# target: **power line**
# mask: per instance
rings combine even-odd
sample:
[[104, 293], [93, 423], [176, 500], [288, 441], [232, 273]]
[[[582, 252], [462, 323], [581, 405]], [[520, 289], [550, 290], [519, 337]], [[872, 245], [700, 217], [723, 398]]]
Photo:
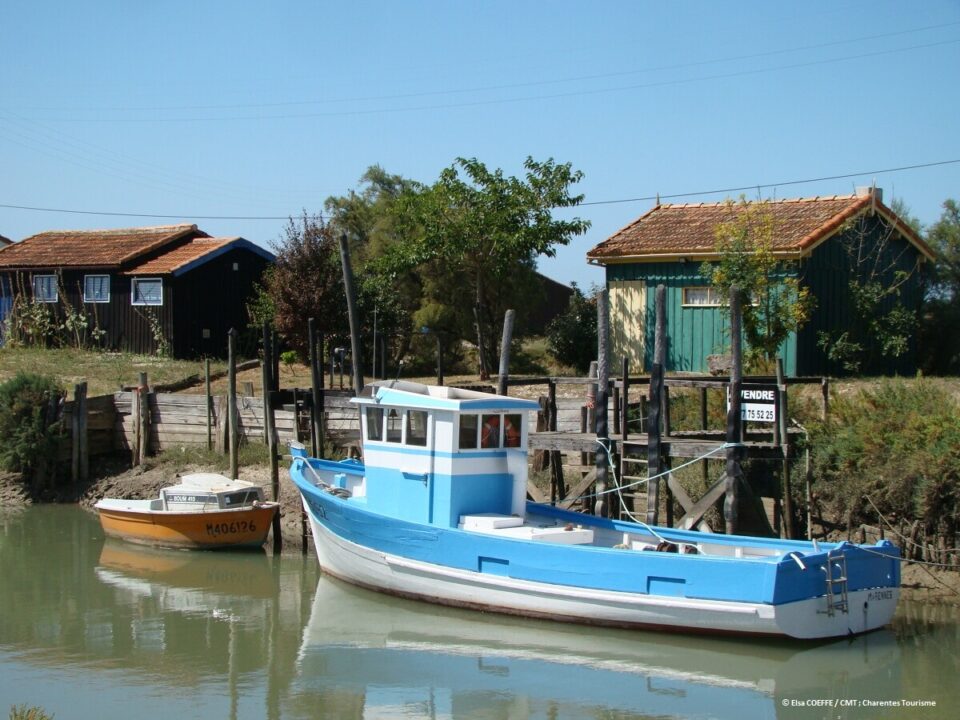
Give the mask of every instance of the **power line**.
[[[619, 199], [584, 202], [574, 207], [618, 204], [647, 201], [729, 193], [768, 188], [796, 185], [833, 180], [935, 167], [960, 163], [960, 159], [952, 159], [890, 168], [878, 169], [772, 183], [765, 183], [692, 192], [654, 195]], [[83, 210], [7, 204], [0, 203], [0, 208], [14, 209], [41, 212], [124, 217], [164, 219], [231, 220], [262, 221], [288, 220], [292, 216], [242, 216], [146, 213]]]

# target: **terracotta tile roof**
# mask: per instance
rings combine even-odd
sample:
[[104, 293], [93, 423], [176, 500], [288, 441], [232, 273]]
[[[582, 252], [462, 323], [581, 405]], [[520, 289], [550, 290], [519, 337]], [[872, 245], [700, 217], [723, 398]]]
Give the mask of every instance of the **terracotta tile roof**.
[[149, 252], [160, 248], [183, 237], [195, 236], [208, 237], [192, 223], [151, 227], [80, 231], [51, 231], [38, 234], [4, 248], [0, 253], [0, 268], [21, 269], [44, 268], [118, 268]]
[[[587, 257], [591, 262], [603, 264], [635, 260], [653, 260], [659, 257], [688, 256], [700, 258], [715, 255], [715, 229], [719, 224], [733, 220], [742, 209], [742, 203], [723, 202], [710, 204], [666, 204], [657, 206], [589, 251]], [[818, 197], [762, 202], [763, 207], [769, 212], [775, 227], [774, 252], [802, 254], [829, 237], [848, 220], [872, 208], [897, 225], [898, 230], [924, 254], [932, 258], [931, 250], [914, 231], [900, 221], [893, 212], [870, 194], [860, 195]]]
[[172, 274], [209, 254], [221, 250], [241, 239], [239, 238], [221, 238], [201, 237], [194, 238], [167, 251], [154, 258], [137, 265], [122, 274], [127, 275], [157, 275]]

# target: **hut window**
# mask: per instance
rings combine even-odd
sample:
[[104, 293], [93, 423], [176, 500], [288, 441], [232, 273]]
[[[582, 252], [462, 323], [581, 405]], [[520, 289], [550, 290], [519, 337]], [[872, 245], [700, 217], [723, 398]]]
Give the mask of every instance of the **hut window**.
[[479, 416], [475, 415], [461, 415], [459, 421], [459, 446], [460, 450], [477, 448], [478, 427], [479, 423]]
[[163, 304], [162, 280], [159, 278], [133, 278], [132, 283], [132, 305], [153, 305], [158, 306]]
[[58, 292], [56, 279], [56, 275], [38, 275], [33, 277], [33, 286], [34, 298], [35, 302], [54, 303], [58, 301]]
[[684, 287], [682, 303], [684, 306], [697, 307], [719, 307], [721, 298], [720, 294], [713, 287]]
[[86, 303], [106, 303], [110, 301], [110, 275], [84, 275], [84, 294], [83, 301]]
[[428, 415], [426, 411], [410, 410], [408, 413], [408, 422], [406, 444], [416, 446], [427, 446], [427, 421]]
[[481, 448], [500, 448], [500, 416], [496, 414], [482, 415]]
[[508, 414], [504, 416], [504, 447], [520, 447], [521, 433], [521, 414]]
[[368, 407], [366, 410], [367, 440], [379, 441], [383, 439], [383, 419], [384, 413], [382, 408], [376, 407]]
[[391, 442], [398, 443], [402, 441], [402, 415], [395, 409], [390, 409], [387, 415], [386, 434], [386, 438], [387, 442]]

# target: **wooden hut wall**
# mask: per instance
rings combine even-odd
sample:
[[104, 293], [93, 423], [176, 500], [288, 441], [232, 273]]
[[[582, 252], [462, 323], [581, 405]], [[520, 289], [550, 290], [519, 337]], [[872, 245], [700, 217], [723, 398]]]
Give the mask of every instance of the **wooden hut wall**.
[[[246, 304], [252, 294], [255, 283], [259, 281], [269, 263], [266, 259], [255, 253], [242, 248], [236, 248], [172, 280], [177, 299], [173, 320], [173, 349], [176, 357], [225, 357], [227, 350], [227, 333], [232, 328], [243, 334], [249, 323]], [[251, 349], [240, 348], [242, 353]]]

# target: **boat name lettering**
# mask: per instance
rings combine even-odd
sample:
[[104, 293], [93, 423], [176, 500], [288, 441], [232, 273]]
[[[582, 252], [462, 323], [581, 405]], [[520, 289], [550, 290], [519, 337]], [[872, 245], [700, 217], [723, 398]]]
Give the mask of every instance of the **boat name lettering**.
[[892, 590], [879, 590], [868, 593], [867, 600], [869, 601], [890, 600], [894, 600], [894, 594]]
[[255, 532], [256, 528], [255, 523], [246, 521], [235, 521], [228, 523], [207, 523], [206, 528], [206, 533], [211, 536], [215, 536], [248, 532]]

